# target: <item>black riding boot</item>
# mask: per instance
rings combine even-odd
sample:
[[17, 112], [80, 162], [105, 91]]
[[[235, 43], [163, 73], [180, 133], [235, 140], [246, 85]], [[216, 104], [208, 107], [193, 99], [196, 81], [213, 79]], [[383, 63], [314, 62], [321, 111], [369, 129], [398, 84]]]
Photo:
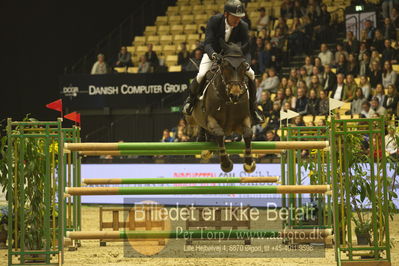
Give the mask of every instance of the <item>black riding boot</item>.
[[190, 85], [189, 90], [189, 95], [185, 101], [183, 107], [183, 111], [182, 109], [183, 114], [187, 115], [191, 115], [193, 111], [195, 104], [196, 104], [200, 88], [200, 84], [198, 83], [196, 78], [194, 78]]
[[249, 92], [249, 102], [250, 112], [252, 119], [253, 125], [256, 125], [264, 123], [265, 119], [263, 113], [257, 108], [256, 97], [256, 85], [254, 80], [249, 79], [249, 84], [248, 88]]

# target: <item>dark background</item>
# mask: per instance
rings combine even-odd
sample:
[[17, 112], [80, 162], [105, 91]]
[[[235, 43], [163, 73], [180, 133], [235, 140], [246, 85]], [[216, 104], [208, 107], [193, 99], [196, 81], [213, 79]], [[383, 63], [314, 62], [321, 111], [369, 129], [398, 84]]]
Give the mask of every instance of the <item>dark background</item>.
[[42, 120], [53, 120], [57, 117], [58, 113], [43, 107], [48, 103], [59, 98], [58, 83], [58, 77], [63, 74], [65, 67], [71, 65], [83, 56], [136, 9], [141, 0], [130, 0], [96, 1], [91, 0], [77, 1], [67, 1], [63, 0], [51, 1], [47, 0], [37, 1], [18, 1], [0, 0], [0, 46], [1, 51], [0, 120], [10, 117], [18, 121], [30, 112], [32, 117]]

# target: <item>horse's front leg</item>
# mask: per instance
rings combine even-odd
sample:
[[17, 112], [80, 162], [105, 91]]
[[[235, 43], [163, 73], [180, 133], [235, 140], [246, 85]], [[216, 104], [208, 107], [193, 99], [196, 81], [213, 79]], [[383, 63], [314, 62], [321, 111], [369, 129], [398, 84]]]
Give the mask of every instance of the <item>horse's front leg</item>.
[[245, 172], [250, 173], [254, 172], [256, 168], [256, 164], [255, 161], [252, 156], [251, 149], [251, 142], [253, 133], [252, 129], [250, 126], [249, 118], [248, 120], [244, 125], [243, 130], [243, 134], [245, 145], [244, 163], [243, 167], [244, 167]]
[[233, 163], [230, 159], [226, 151], [225, 144], [225, 135], [224, 131], [221, 127], [213, 117], [209, 117], [208, 120], [208, 128], [211, 134], [215, 136], [217, 144], [218, 144], [221, 167], [221, 168], [224, 172], [228, 172], [232, 171], [233, 167]]

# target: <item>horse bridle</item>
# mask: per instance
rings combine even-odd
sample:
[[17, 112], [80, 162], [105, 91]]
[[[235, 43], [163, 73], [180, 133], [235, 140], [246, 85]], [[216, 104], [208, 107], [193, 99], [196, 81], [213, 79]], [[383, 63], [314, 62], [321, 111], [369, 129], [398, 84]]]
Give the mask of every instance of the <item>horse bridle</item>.
[[[248, 90], [248, 87], [245, 81], [236, 81], [227, 83], [225, 80], [221, 70], [221, 65], [223, 64], [218, 64], [217, 67], [218, 67], [213, 78], [212, 77], [212, 82], [214, 81], [214, 77], [215, 79], [217, 73], [220, 73], [222, 83], [225, 88], [225, 93], [228, 99], [228, 104], [235, 104], [239, 101], [236, 102], [234, 102], [230, 95], [228, 85], [237, 85], [245, 89], [240, 94], [238, 97], [239, 100], [240, 100], [242, 96], [246, 94]], [[247, 65], [247, 71], [250, 67], [249, 64], [245, 62]], [[217, 93], [220, 98], [220, 96], [217, 90], [216, 91]], [[224, 57], [223, 60], [224, 62]]]

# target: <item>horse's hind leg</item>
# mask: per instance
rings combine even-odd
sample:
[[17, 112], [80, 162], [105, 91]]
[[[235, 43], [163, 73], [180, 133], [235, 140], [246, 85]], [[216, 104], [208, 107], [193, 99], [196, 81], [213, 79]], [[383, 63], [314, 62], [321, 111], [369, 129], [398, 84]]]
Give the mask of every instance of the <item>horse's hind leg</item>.
[[251, 145], [252, 135], [253, 133], [251, 128], [249, 127], [244, 127], [243, 129], [243, 133], [245, 145], [244, 164], [243, 166], [245, 171], [245, 172], [250, 173], [254, 172], [256, 168], [256, 164], [255, 161], [252, 156], [251, 149]]

